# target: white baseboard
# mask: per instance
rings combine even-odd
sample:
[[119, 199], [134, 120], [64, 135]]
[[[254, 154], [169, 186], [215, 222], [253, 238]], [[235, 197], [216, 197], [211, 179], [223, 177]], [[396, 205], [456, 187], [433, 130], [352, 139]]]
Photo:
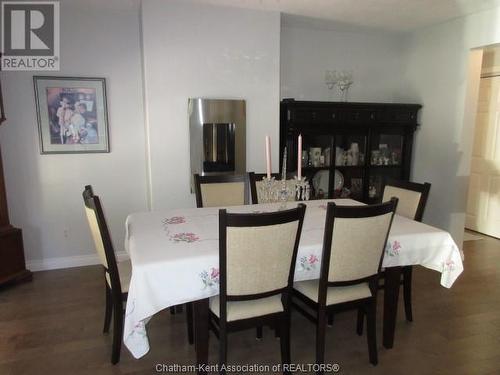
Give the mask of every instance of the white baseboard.
[[[35, 260], [27, 261], [26, 265], [27, 269], [34, 272], [39, 271], [51, 270], [77, 267], [100, 264], [100, 260], [97, 254], [90, 254], [86, 255], [63, 257], [50, 258], [39, 260]], [[129, 259], [129, 255], [124, 251], [119, 251], [121, 252], [116, 252], [117, 261], [121, 261]]]

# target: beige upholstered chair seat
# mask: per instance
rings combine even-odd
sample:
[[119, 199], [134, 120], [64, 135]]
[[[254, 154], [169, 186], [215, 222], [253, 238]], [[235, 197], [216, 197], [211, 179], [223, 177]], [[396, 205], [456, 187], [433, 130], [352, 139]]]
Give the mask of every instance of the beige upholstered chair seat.
[[[127, 260], [122, 262], [117, 263], [121, 287], [122, 289], [122, 293], [128, 293], [131, 277], [132, 272], [131, 261]], [[111, 287], [111, 283], [109, 277], [109, 276], [106, 272], [106, 279], [107, 281], [109, 286]]]
[[[234, 321], [256, 317], [284, 311], [283, 305], [281, 301], [281, 294], [278, 295], [249, 301], [237, 301], [227, 302], [227, 321]], [[220, 307], [219, 296], [211, 297], [209, 304], [211, 310], [216, 316], [220, 318], [219, 311]]]
[[[338, 287], [329, 287], [327, 293], [326, 306], [347, 302], [348, 302], [370, 297], [372, 296], [372, 294], [367, 283], [357, 284], [357, 285]], [[318, 303], [318, 298], [319, 280], [308, 280], [294, 283], [294, 289], [298, 291], [313, 301]]]

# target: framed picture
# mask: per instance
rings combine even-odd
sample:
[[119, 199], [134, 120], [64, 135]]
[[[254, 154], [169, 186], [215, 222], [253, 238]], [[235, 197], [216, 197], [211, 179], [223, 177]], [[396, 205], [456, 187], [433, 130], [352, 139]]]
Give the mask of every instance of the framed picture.
[[39, 76], [34, 76], [34, 85], [41, 154], [92, 153], [109, 153], [109, 136], [106, 97], [105, 78], [86, 78]]

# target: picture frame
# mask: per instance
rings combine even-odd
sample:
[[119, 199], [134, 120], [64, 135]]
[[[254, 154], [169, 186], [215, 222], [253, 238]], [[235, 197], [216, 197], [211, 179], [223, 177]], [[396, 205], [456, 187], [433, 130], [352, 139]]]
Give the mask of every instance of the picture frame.
[[33, 77], [40, 146], [40, 154], [102, 153], [109, 153], [110, 149], [106, 91], [106, 83], [105, 78], [71, 77], [39, 76]]

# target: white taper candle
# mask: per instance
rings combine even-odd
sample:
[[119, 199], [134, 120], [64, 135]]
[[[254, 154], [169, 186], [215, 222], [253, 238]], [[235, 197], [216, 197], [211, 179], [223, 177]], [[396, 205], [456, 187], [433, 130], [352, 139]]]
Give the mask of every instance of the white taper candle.
[[267, 178], [270, 179], [271, 177], [271, 165], [270, 142], [270, 138], [267, 134], [265, 138], [266, 156], [266, 166]]
[[299, 134], [298, 139], [298, 154], [297, 167], [298, 169], [297, 174], [298, 180], [301, 180], [302, 164], [302, 138], [301, 134]]

